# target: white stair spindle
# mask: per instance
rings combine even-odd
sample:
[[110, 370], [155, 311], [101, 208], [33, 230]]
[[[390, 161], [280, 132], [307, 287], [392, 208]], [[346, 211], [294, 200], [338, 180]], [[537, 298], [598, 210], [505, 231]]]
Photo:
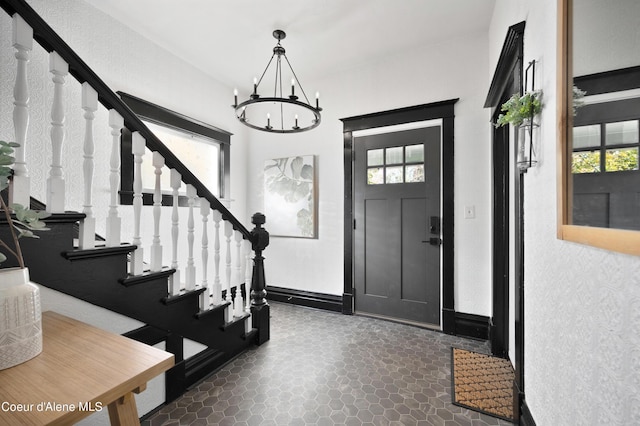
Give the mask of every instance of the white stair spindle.
[[196, 190], [193, 186], [188, 184], [187, 187], [187, 193], [189, 209], [188, 224], [187, 234], [188, 242], [188, 256], [186, 270], [186, 282], [185, 284], [186, 290], [194, 290], [196, 281], [195, 276], [195, 266], [193, 254], [194, 248], [194, 213], [193, 213], [197, 195]]
[[236, 279], [236, 294], [234, 302], [234, 316], [239, 317], [243, 315], [244, 311], [242, 292], [241, 288], [242, 278], [242, 253], [241, 248], [242, 240], [242, 234], [238, 231], [234, 231], [234, 236], [236, 244], [236, 269], [235, 273]]
[[158, 272], [162, 270], [162, 253], [163, 249], [161, 244], [160, 235], [160, 224], [162, 200], [161, 185], [162, 168], [166, 162], [164, 158], [159, 152], [153, 152], [152, 157], [152, 164], [155, 170], [155, 180], [153, 200], [154, 231], [151, 249], [151, 259], [150, 270], [153, 272]]
[[26, 148], [26, 138], [29, 121], [29, 111], [28, 106], [29, 100], [27, 72], [27, 65], [30, 59], [30, 54], [33, 44], [33, 30], [18, 14], [14, 14], [13, 23], [12, 44], [16, 51], [17, 69], [14, 90], [14, 102], [13, 119], [15, 135], [15, 142], [21, 145], [14, 150], [15, 161], [13, 167], [14, 171], [10, 203], [17, 203], [26, 206], [30, 206], [30, 179], [25, 158]]
[[178, 247], [179, 225], [179, 197], [178, 192], [181, 185], [181, 174], [174, 169], [170, 169], [170, 181], [172, 192], [173, 203], [171, 220], [172, 224], [171, 230], [172, 242], [172, 259], [171, 268], [176, 270], [169, 279], [169, 292], [171, 295], [175, 295], [179, 294], [181, 285], [180, 282], [180, 272], [178, 268]]
[[110, 185], [110, 202], [108, 215], [106, 225], [106, 247], [115, 247], [121, 245], [121, 219], [118, 214], [118, 192], [120, 185], [120, 149], [121, 131], [124, 125], [124, 120], [116, 110], [109, 110], [109, 126], [111, 127], [112, 143], [110, 161], [110, 175], [109, 179]]
[[253, 271], [252, 264], [251, 254], [252, 250], [252, 243], [248, 240], [244, 240], [245, 260], [246, 258], [245, 269], [245, 306], [244, 310], [246, 315], [249, 315], [245, 320], [245, 333], [249, 333], [252, 328], [252, 323], [250, 305], [250, 297], [252, 274]]
[[82, 84], [82, 109], [86, 112], [84, 113], [85, 123], [85, 133], [83, 149], [84, 204], [83, 205], [84, 220], [80, 221], [79, 232], [79, 249], [90, 249], [95, 248], [95, 219], [93, 215], [92, 204], [92, 196], [94, 168], [94, 154], [95, 146], [93, 134], [93, 122], [98, 104], [98, 96], [96, 91], [86, 82]]
[[231, 238], [233, 234], [233, 229], [232, 224], [228, 221], [223, 222], [225, 226], [226, 252], [226, 266], [225, 270], [226, 274], [226, 300], [229, 304], [225, 310], [225, 322], [227, 323], [232, 321], [233, 317], [233, 309], [231, 293], [232, 264], [231, 259]]
[[134, 194], [133, 198], [134, 218], [134, 232], [133, 243], [138, 248], [131, 253], [131, 263], [130, 272], [134, 275], [139, 275], [143, 273], [143, 254], [144, 250], [142, 246], [140, 225], [142, 204], [142, 165], [146, 142], [139, 132], [132, 133], [132, 152], [134, 156], [134, 179], [133, 186]]
[[207, 229], [208, 217], [211, 211], [209, 201], [201, 197], [200, 204], [200, 208], [202, 219], [202, 274], [202, 288], [207, 289], [202, 293], [200, 295], [200, 310], [206, 310], [210, 308], [212, 294], [211, 293], [212, 289], [208, 282], [208, 238]]
[[219, 305], [222, 300], [222, 286], [220, 276], [220, 223], [222, 219], [222, 215], [219, 211], [215, 210], [212, 213], [212, 217], [214, 224], [214, 281], [212, 291], [213, 298], [212, 303], [214, 305]]
[[52, 145], [52, 160], [49, 178], [47, 181], [47, 195], [46, 208], [49, 213], [63, 213], [65, 208], [65, 181], [64, 181], [61, 161], [62, 151], [62, 147], [65, 135], [64, 124], [65, 118], [63, 96], [64, 92], [65, 78], [68, 74], [68, 64], [55, 52], [50, 52], [50, 71], [53, 75], [52, 80], [54, 84], [54, 91], [51, 115], [52, 125], [50, 134]]

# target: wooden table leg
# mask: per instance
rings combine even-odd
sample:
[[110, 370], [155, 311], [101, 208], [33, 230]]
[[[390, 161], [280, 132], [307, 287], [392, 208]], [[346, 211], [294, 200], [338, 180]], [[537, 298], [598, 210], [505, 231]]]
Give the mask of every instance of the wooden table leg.
[[129, 392], [115, 401], [108, 405], [108, 409], [111, 426], [131, 426], [133, 425], [138, 426], [140, 425], [135, 398], [133, 392]]

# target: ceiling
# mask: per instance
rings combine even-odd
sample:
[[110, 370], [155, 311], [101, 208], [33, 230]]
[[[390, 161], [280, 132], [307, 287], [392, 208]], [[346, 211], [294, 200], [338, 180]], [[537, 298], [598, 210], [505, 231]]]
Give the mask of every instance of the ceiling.
[[271, 36], [274, 29], [283, 29], [288, 37], [281, 43], [301, 83], [313, 86], [308, 80], [314, 80], [358, 66], [383, 60], [394, 54], [413, 50], [421, 46], [440, 44], [468, 33], [487, 33], [496, 0], [259, 0], [83, 0], [110, 15], [167, 50], [229, 86], [249, 89], [253, 78], [262, 74], [277, 41]]

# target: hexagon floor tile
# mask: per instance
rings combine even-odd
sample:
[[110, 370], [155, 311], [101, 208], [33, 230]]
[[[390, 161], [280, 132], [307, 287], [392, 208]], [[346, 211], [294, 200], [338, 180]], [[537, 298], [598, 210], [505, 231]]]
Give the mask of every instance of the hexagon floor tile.
[[488, 344], [415, 327], [361, 316], [349, 316], [285, 304], [271, 303], [271, 341], [244, 353], [175, 401], [164, 407], [143, 422], [143, 426], [210, 425], [391, 425], [468, 426], [507, 425], [511, 423], [453, 405], [451, 394], [451, 346], [488, 353]]

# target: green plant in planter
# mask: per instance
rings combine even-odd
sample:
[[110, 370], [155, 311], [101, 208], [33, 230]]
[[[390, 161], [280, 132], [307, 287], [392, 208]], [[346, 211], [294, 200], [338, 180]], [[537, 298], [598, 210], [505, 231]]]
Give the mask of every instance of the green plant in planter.
[[572, 91], [573, 97], [572, 95], [573, 101], [572, 106], [573, 116], [576, 116], [577, 112], [577, 109], [583, 106], [584, 106], [584, 99], [583, 99], [586, 94], [586, 92], [577, 87], [578, 86], [573, 85]]
[[[8, 241], [0, 240], [0, 249], [15, 257], [20, 267], [24, 269], [25, 265], [24, 260], [20, 246], [20, 238], [26, 237], [31, 238], [40, 238], [33, 232], [47, 230], [45, 223], [40, 220], [50, 215], [42, 211], [35, 211], [16, 203], [12, 204], [11, 208], [15, 214], [15, 219], [11, 215], [10, 209], [6, 204], [3, 198], [0, 196], [0, 206], [6, 218], [10, 231], [12, 242]], [[16, 161], [12, 155], [15, 147], [19, 147], [19, 143], [0, 141], [0, 191], [5, 190], [9, 185], [9, 178], [12, 173], [11, 165]], [[7, 258], [5, 254], [0, 251], [0, 263], [4, 262]]]
[[523, 122], [532, 120], [534, 116], [540, 113], [543, 107], [541, 100], [542, 95], [541, 91], [534, 91], [532, 92], [527, 92], [523, 95], [515, 94], [501, 106], [501, 110], [505, 114], [500, 114], [496, 122], [496, 127], [500, 127], [507, 124], [511, 124], [516, 127], [520, 126]]

